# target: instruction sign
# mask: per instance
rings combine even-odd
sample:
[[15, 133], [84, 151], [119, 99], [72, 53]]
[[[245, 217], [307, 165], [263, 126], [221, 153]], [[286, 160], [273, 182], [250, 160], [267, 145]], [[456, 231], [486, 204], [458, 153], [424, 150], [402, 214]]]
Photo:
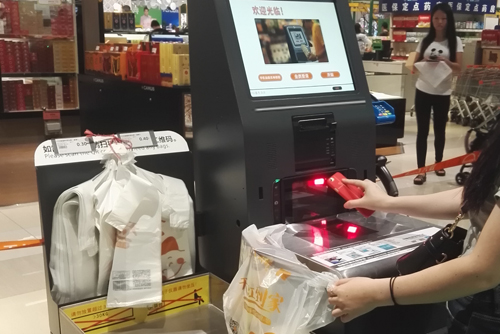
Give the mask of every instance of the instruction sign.
[[[81, 137], [73, 138], [50, 140], [44, 142], [38, 146], [35, 152], [35, 167], [58, 164], [84, 162], [89, 161], [102, 160], [103, 156], [109, 149], [109, 140], [104, 140], [95, 142], [93, 138]], [[123, 138], [131, 139], [137, 145], [132, 148], [136, 156], [142, 156], [171, 153], [188, 152], [189, 148], [185, 138], [175, 132], [169, 131], [159, 131], [157, 132], [144, 132], [129, 134], [119, 134]]]
[[[97, 334], [109, 332], [134, 325], [141, 322], [140, 310], [131, 307], [127, 308], [114, 308], [108, 309], [106, 306], [106, 299], [99, 300], [70, 307], [62, 310], [84, 333], [90, 333]], [[163, 287], [162, 302], [150, 305], [146, 308], [147, 312], [146, 321], [158, 319], [170, 315], [190, 309], [210, 304], [209, 281], [209, 276], [205, 275], [164, 285]]]
[[416, 248], [434, 234], [439, 231], [440, 228], [432, 227], [376, 241], [357, 244], [353, 246], [337, 247], [322, 253], [316, 254], [311, 258], [324, 265], [335, 268], [341, 271], [370, 263], [394, 256], [406, 254]]

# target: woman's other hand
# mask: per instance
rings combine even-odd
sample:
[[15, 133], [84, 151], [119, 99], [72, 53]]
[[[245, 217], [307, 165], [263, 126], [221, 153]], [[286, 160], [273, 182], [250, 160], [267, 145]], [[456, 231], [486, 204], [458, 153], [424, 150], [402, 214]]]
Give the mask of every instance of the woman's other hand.
[[388, 297], [384, 295], [389, 293], [389, 285], [383, 286], [384, 280], [377, 280], [366, 278], [351, 278], [338, 281], [333, 287], [328, 289], [329, 303], [335, 307], [332, 312], [332, 316], [340, 318], [343, 323], [348, 322], [358, 317], [371, 311], [377, 307], [384, 306], [383, 300]]
[[364, 180], [364, 181], [349, 179], [344, 179], [343, 182], [347, 185], [353, 185], [358, 187], [364, 191], [364, 195], [361, 199], [353, 200], [346, 202], [344, 206], [347, 209], [351, 209], [362, 208], [370, 210], [379, 211], [384, 211], [387, 207], [391, 198], [388, 194], [384, 191], [375, 183], [369, 180]]
[[440, 57], [437, 57], [436, 61], [441, 61], [448, 65], [450, 67], [454, 66], [453, 65], [453, 63], [447, 58], [439, 56]]

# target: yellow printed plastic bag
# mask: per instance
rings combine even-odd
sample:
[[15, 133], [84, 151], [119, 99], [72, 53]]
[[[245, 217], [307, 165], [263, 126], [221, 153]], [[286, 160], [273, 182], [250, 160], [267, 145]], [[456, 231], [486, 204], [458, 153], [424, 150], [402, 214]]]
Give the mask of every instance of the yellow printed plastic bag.
[[[271, 333], [276, 334], [306, 333], [322, 327], [334, 321], [328, 303], [328, 298], [326, 290], [328, 284], [337, 281], [340, 275], [329, 273], [318, 273], [312, 271], [298, 261], [293, 253], [276, 245], [263, 244], [261, 239], [257, 240], [256, 228], [251, 228], [252, 233], [244, 233], [244, 238], [253, 249], [250, 256], [245, 257], [239, 270], [223, 297], [225, 320], [229, 334], [246, 334], [250, 333], [259, 334]], [[254, 248], [258, 243], [262, 243], [258, 248]]]

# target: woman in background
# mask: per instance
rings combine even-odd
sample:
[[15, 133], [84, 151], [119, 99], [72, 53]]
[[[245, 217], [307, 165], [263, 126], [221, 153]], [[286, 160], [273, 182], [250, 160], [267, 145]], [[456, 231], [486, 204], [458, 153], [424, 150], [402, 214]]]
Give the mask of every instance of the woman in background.
[[[417, 136], [417, 164], [419, 169], [426, 166], [427, 144], [432, 109], [433, 115], [435, 142], [435, 163], [442, 162], [445, 144], [446, 128], [450, 103], [450, 96], [452, 92], [452, 78], [451, 76], [436, 87], [419, 78], [416, 85], [415, 107], [418, 127]], [[431, 27], [429, 33], [421, 42], [417, 48], [416, 58], [418, 62], [436, 61], [443, 62], [455, 72], [460, 72], [462, 64], [463, 46], [460, 38], [456, 36], [454, 15], [448, 3], [440, 3], [435, 6], [431, 13]], [[420, 186], [426, 182], [426, 173], [417, 175], [413, 183]], [[444, 169], [434, 171], [439, 176], [446, 176]]]
[[148, 7], [144, 7], [144, 14], [142, 15], [140, 20], [142, 28], [145, 29], [151, 29], [151, 26], [152, 18], [149, 14], [149, 10]]
[[370, 52], [371, 50], [372, 43], [370, 39], [363, 33], [362, 32], [361, 24], [357, 23], [355, 25], [356, 36], [358, 43], [360, 54], [363, 56], [365, 52]]

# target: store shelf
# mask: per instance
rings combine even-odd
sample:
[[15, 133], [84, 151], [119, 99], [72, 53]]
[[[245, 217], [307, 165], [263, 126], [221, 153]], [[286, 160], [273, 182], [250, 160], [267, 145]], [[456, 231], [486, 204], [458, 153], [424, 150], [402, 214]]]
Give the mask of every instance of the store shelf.
[[[39, 110], [35, 110], [33, 111], [28, 111], [6, 112], [0, 112], [0, 119], [16, 119], [37, 118], [41, 118], [43, 113]], [[79, 109], [61, 109], [61, 117], [68, 116], [78, 116], [79, 114]]]
[[48, 35], [40, 35], [32, 34], [34, 35], [27, 34], [29, 35], [11, 34], [0, 34], [0, 39], [27, 39], [31, 38], [36, 39], [59, 40], [74, 40], [74, 36], [68, 36]]
[[408, 43], [413, 44], [420, 43], [420, 41], [405, 41], [407, 40], [403, 41], [398, 41], [392, 40], [393, 43]]
[[430, 27], [396, 27], [394, 26], [391, 28], [396, 29], [406, 30], [421, 29], [430, 29]]
[[58, 77], [71, 75], [75, 75], [77, 74], [73, 72], [55, 73], [33, 73], [27, 72], [25, 73], [1, 73], [2, 79], [5, 78], [27, 78], [31, 77], [35, 78], [44, 77]]
[[456, 32], [473, 33], [482, 33], [483, 30], [481, 29], [456, 29]]
[[[9, 114], [24, 113], [39, 113], [43, 111], [41, 110], [22, 110], [18, 111], [4, 111], [5, 114]], [[80, 110], [76, 108], [64, 108], [62, 109], [57, 109], [55, 110], [62, 111], [69, 111]], [[49, 109], [48, 111], [50, 111]]]

